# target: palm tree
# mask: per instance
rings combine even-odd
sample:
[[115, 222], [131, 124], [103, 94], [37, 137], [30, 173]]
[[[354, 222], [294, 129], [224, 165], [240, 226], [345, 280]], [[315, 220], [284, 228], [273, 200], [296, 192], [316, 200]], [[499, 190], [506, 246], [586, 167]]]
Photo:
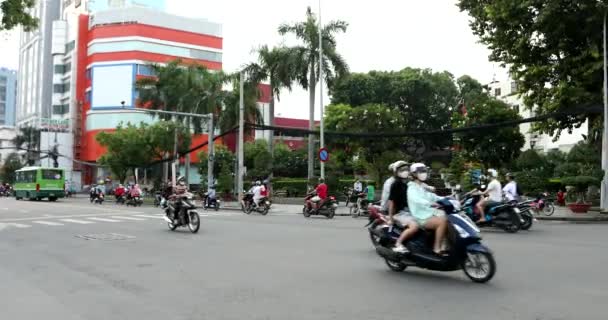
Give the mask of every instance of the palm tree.
[[[219, 117], [219, 126], [221, 131], [224, 132], [238, 126], [239, 122], [240, 97], [239, 78], [239, 73], [230, 76], [229, 80], [232, 84], [232, 90], [224, 92], [223, 101], [223, 108]], [[262, 124], [262, 115], [257, 107], [258, 95], [257, 82], [246, 78], [244, 85], [244, 116], [245, 122], [257, 122], [258, 124]]]
[[[292, 24], [283, 24], [279, 26], [278, 31], [281, 35], [292, 34], [303, 43], [301, 45], [290, 48], [291, 54], [297, 57], [294, 61], [299, 63], [295, 66], [297, 81], [302, 87], [309, 90], [309, 129], [314, 130], [314, 116], [315, 88], [319, 78], [319, 33], [317, 19], [308, 6], [305, 21]], [[340, 20], [335, 21], [331, 21], [321, 28], [323, 51], [322, 61], [324, 79], [328, 88], [332, 88], [336, 79], [348, 74], [348, 66], [343, 57], [337, 52], [335, 34], [346, 31], [348, 23]], [[312, 178], [314, 174], [314, 134], [309, 135], [308, 158], [308, 179]]]
[[39, 151], [40, 137], [40, 130], [34, 127], [28, 126], [19, 128], [19, 134], [13, 139], [13, 143], [15, 147], [19, 149], [23, 148], [27, 149], [26, 153], [22, 154], [24, 160], [28, 166], [33, 166], [40, 157]]

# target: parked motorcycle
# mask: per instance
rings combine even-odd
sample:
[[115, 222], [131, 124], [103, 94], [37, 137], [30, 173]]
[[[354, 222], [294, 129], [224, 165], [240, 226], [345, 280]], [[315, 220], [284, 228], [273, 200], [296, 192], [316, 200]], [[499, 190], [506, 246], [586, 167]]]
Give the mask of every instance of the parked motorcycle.
[[[177, 228], [187, 226], [192, 233], [197, 233], [200, 227], [200, 216], [196, 210], [195, 212], [196, 207], [193, 200], [193, 195], [189, 193], [178, 195], [174, 195], [170, 196], [169, 201], [162, 201], [162, 205], [165, 212], [164, 218], [167, 223], [170, 230], [173, 231]], [[173, 214], [177, 211], [177, 215]]]
[[[485, 208], [486, 221], [475, 224], [479, 227], [494, 227], [502, 229], [510, 233], [515, 233], [520, 230], [525, 221], [522, 217], [520, 209], [514, 203], [488, 203]], [[481, 217], [479, 212], [476, 209], [476, 204], [482, 197], [478, 194], [468, 194], [463, 203], [463, 210], [470, 219], [477, 222]]]
[[258, 206], [255, 206], [253, 198], [253, 193], [247, 192], [243, 194], [243, 199], [241, 205], [243, 213], [250, 214], [253, 210], [263, 215], [266, 215], [270, 209], [271, 203], [269, 199], [265, 197], [260, 198]]
[[[421, 229], [408, 241], [404, 244], [410, 252], [398, 253], [392, 250], [398, 237], [405, 228], [397, 222], [380, 237], [379, 244], [376, 248], [376, 252], [383, 258], [390, 269], [397, 272], [402, 272], [409, 266], [414, 266], [426, 269], [440, 271], [453, 271], [462, 269], [469, 279], [475, 282], [481, 283], [489, 281], [494, 275], [496, 271], [496, 264], [491, 250], [482, 244], [478, 229], [475, 225], [467, 216], [460, 213], [458, 201], [443, 199], [437, 202], [446, 213], [448, 221], [447, 241], [448, 249], [445, 254], [439, 255], [433, 252], [434, 233]], [[376, 210], [370, 212], [370, 217], [381, 219]]]
[[321, 207], [317, 208], [318, 204], [321, 200], [314, 191], [308, 193], [304, 200], [305, 202], [303, 209], [303, 213], [304, 217], [308, 218], [312, 215], [321, 215], [325, 216], [329, 219], [332, 219], [335, 215], [338, 204], [335, 197], [330, 195], [327, 198]]

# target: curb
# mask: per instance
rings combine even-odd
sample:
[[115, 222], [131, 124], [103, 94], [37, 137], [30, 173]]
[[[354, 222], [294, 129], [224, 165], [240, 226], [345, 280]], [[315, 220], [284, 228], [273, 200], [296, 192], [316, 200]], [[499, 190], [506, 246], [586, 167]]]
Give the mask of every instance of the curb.
[[608, 214], [607, 216], [579, 217], [551, 217], [553, 216], [547, 217], [536, 217], [537, 220], [548, 221], [557, 221], [578, 222], [608, 222]]

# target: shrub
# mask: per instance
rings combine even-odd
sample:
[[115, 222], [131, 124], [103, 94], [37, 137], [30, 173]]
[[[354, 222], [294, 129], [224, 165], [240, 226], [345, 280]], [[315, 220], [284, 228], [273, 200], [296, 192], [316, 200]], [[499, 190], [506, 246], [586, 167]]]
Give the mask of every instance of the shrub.
[[584, 195], [588, 188], [593, 185], [597, 185], [601, 182], [598, 178], [589, 176], [573, 176], [571, 177], [564, 177], [560, 179], [563, 185], [575, 187], [574, 188], [578, 196], [577, 201], [579, 203], [585, 203]]

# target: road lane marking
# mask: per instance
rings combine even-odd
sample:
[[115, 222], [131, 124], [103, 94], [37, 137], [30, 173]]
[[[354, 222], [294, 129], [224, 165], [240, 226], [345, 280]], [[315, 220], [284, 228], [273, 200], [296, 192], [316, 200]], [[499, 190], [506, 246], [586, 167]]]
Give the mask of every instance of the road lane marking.
[[24, 213], [28, 213], [29, 211], [28, 210], [20, 209], [19, 212]]
[[143, 221], [147, 220], [143, 218], [138, 218], [126, 216], [111, 216], [110, 218], [118, 219], [123, 220]]
[[[107, 213], [91, 214], [68, 215], [63, 215], [51, 216], [56, 219], [65, 218], [79, 218], [97, 216], [107, 216], [116, 215], [123, 212], [119, 211], [112, 211]], [[43, 220], [51, 218], [49, 217], [45, 215], [45, 216], [34, 217], [22, 218], [10, 218], [0, 219], [0, 222], [11, 222], [24, 221]], [[134, 213], [144, 213], [142, 212], [131, 212]]]
[[163, 219], [163, 215], [148, 215], [142, 214], [140, 215], [135, 215], [136, 217], [151, 218]]
[[32, 221], [32, 223], [40, 224], [44, 225], [53, 226], [62, 226], [65, 224], [61, 223], [48, 221]]
[[32, 226], [29, 225], [17, 223], [8, 223], [9, 226], [12, 226], [18, 228], [28, 228]]
[[120, 222], [120, 220], [111, 219], [95, 217], [92, 217], [87, 219], [92, 220], [104, 222]]
[[91, 224], [95, 222], [82, 220], [72, 219], [60, 219], [61, 221], [73, 223], [82, 224]]

